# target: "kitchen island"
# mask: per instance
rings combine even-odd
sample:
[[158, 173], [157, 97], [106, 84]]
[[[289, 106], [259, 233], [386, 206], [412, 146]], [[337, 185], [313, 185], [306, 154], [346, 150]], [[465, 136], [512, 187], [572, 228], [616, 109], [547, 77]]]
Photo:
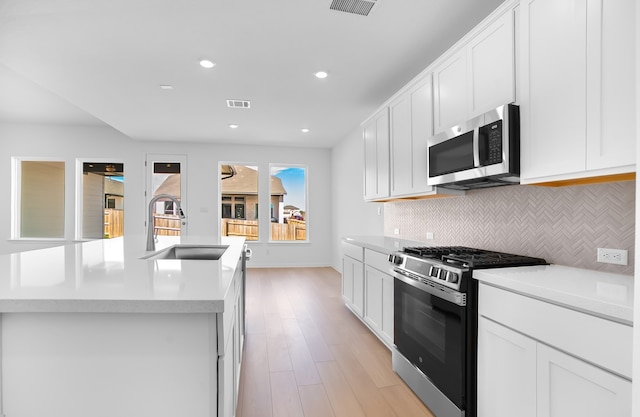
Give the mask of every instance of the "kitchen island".
[[[243, 238], [227, 238], [218, 243], [209, 238], [183, 238], [180, 243], [229, 245], [219, 260], [140, 259], [146, 255], [144, 235], [106, 240], [101, 240], [0, 256], [0, 295], [1, 331], [2, 414], [8, 416], [64, 415], [73, 417], [88, 416], [231, 416], [235, 414], [244, 328]], [[177, 242], [161, 241], [158, 250]]]

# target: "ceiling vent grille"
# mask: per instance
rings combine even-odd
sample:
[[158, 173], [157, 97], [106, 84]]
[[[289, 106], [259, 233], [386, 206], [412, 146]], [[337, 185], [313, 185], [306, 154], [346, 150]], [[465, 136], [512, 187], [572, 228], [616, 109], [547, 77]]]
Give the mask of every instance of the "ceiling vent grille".
[[250, 108], [250, 101], [248, 100], [231, 99], [227, 99], [226, 101], [227, 103], [227, 107], [232, 108], [241, 108], [246, 109]]
[[368, 16], [373, 7], [376, 3], [376, 0], [332, 0], [330, 8], [332, 10], [340, 11], [364, 16]]

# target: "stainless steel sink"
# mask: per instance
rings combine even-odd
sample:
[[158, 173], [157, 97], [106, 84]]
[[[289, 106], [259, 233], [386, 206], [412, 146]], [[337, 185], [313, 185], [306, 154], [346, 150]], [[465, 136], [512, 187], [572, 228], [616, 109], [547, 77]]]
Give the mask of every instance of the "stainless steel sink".
[[190, 260], [216, 260], [220, 259], [228, 247], [228, 245], [205, 245], [183, 244], [177, 244], [162, 250], [154, 252], [141, 258], [142, 259], [152, 260], [165, 259]]

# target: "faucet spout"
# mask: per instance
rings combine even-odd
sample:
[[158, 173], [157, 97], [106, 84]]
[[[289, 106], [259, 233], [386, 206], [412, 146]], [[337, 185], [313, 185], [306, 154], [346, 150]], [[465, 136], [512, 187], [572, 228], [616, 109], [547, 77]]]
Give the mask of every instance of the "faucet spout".
[[184, 214], [180, 201], [174, 196], [169, 194], [160, 194], [155, 196], [150, 200], [148, 208], [147, 233], [146, 251], [155, 251], [155, 243], [154, 222], [153, 209], [156, 202], [160, 200], [167, 199], [172, 201], [176, 204], [178, 213], [179, 213], [181, 219], [185, 219], [186, 217]]

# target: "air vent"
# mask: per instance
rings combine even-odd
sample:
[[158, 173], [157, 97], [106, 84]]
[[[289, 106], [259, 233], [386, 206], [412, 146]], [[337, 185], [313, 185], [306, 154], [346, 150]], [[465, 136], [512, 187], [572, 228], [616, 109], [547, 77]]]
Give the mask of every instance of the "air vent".
[[250, 101], [248, 100], [231, 99], [227, 99], [226, 101], [227, 103], [227, 107], [232, 108], [241, 108], [246, 109], [250, 108]]
[[373, 7], [376, 3], [376, 0], [332, 0], [330, 8], [332, 10], [340, 11], [364, 16], [368, 16]]

